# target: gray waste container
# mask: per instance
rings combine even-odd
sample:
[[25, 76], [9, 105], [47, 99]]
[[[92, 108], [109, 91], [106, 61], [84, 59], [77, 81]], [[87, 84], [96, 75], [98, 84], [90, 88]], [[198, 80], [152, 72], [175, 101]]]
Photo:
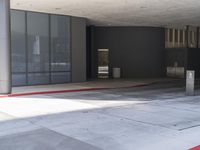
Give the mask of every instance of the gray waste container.
[[113, 67], [113, 77], [114, 79], [121, 78], [121, 68], [119, 68], [115, 67], [114, 69]]

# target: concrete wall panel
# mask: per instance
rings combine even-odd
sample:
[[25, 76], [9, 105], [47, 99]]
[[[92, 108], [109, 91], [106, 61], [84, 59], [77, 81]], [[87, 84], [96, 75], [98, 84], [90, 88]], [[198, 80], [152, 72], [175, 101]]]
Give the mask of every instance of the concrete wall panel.
[[86, 81], [86, 19], [82, 18], [75, 17], [71, 17], [71, 41], [72, 59], [72, 82], [82, 82]]

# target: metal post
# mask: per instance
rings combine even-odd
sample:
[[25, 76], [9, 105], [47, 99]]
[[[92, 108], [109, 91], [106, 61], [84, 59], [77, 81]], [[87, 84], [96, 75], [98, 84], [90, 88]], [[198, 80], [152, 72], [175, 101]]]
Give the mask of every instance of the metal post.
[[194, 83], [195, 79], [195, 71], [191, 70], [188, 70], [186, 74], [186, 95], [191, 96], [195, 95], [194, 94], [194, 87], [195, 81]]
[[10, 43], [11, 43], [10, 24], [10, 0], [0, 0], [0, 94], [7, 94], [11, 93], [11, 48]]

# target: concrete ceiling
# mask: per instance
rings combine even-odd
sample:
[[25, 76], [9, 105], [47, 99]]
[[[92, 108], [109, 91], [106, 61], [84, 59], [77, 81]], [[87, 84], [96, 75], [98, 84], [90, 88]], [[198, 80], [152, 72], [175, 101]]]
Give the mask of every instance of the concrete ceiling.
[[60, 14], [70, 15], [75, 16], [84, 17], [88, 18], [88, 24], [96, 25], [101, 26], [177, 26], [192, 25], [196, 25], [200, 26], [200, 0], [11, 0], [11, 9], [18, 9], [36, 11], [51, 13]]

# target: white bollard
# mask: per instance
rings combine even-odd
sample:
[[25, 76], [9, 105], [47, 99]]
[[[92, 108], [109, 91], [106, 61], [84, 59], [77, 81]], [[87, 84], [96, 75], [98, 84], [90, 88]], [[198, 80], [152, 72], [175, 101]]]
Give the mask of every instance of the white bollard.
[[195, 71], [191, 70], [187, 70], [186, 77], [186, 95], [190, 96], [194, 96], [194, 92], [195, 78]]

